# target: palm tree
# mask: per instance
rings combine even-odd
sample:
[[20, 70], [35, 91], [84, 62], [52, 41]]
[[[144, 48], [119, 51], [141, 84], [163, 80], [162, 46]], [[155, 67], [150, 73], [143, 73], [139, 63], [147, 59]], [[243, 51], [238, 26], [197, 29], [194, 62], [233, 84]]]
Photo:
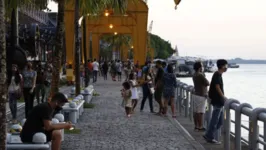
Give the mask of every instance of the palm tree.
[[[18, 6], [22, 4], [25, 4], [25, 2], [30, 2], [30, 0], [19, 0], [21, 1], [13, 0], [0, 0], [0, 76], [1, 74], [0, 83], [0, 130], [0, 149], [6, 149], [6, 110], [7, 92], [6, 81], [7, 77], [6, 72], [6, 65], [7, 67], [6, 60], [6, 36], [5, 38], [6, 32], [6, 26], [5, 24], [6, 20], [5, 18], [9, 15], [10, 15], [12, 11], [14, 11], [15, 8], [16, 10]], [[43, 0], [39, 0], [41, 1]]]
[[5, 5], [4, 0], [0, 0], [0, 73], [1, 77], [0, 82], [0, 121], [0, 149], [6, 149], [5, 145], [6, 143], [6, 105], [7, 97], [6, 78], [6, 50], [5, 25]]

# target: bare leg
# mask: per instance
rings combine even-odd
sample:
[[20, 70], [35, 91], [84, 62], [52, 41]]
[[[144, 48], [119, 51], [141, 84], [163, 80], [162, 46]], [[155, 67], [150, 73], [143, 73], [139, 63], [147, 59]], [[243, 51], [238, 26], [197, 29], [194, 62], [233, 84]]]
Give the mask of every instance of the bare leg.
[[193, 116], [194, 121], [195, 129], [198, 128], [197, 123], [197, 112], [196, 114], [194, 111]]
[[167, 114], [168, 104], [168, 99], [164, 98], [164, 101], [163, 112], [162, 112], [165, 116]]
[[175, 110], [174, 99], [175, 98], [171, 97], [171, 109], [173, 118], [177, 117], [176, 116]]
[[52, 134], [52, 150], [60, 150], [62, 137], [61, 132], [60, 130], [54, 130]]
[[203, 113], [199, 113], [198, 116], [199, 117], [198, 120], [199, 118], [198, 123], [198, 127], [201, 129], [203, 129]]

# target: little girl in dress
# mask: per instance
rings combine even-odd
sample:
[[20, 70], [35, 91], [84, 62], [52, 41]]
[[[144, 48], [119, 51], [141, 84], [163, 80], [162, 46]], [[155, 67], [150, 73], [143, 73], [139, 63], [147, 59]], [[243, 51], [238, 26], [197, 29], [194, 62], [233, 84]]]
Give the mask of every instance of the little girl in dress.
[[130, 84], [129, 82], [124, 82], [122, 85], [123, 87], [122, 91], [121, 89], [123, 100], [125, 102], [123, 102], [125, 109], [127, 117], [131, 117], [130, 115], [132, 106], [132, 102], [131, 98], [132, 94], [130, 88]]
[[138, 91], [137, 87], [139, 86], [136, 80], [136, 75], [135, 73], [131, 73], [129, 76], [129, 82], [132, 88], [131, 87], [132, 97], [131, 95], [132, 103], [132, 108], [133, 106], [132, 111], [133, 114], [135, 108], [137, 105], [139, 97]]

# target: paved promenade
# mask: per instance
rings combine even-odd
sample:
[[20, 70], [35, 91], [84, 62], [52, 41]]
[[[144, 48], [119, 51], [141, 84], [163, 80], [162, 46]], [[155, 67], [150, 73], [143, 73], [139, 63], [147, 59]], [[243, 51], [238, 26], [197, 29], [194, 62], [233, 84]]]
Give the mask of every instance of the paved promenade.
[[[65, 134], [65, 140], [62, 144], [62, 149], [65, 150], [134, 150], [200, 150], [203, 148], [192, 138], [177, 124], [176, 120], [170, 117], [161, 117], [150, 113], [148, 107], [148, 99], [146, 103], [144, 112], [139, 112], [139, 108], [140, 100], [136, 112], [131, 118], [126, 118], [125, 112], [121, 105], [122, 100], [120, 92], [122, 82], [118, 82], [108, 81], [103, 81], [101, 77], [95, 85], [94, 83], [95, 90], [101, 95], [95, 98], [94, 98], [92, 102], [96, 106], [92, 109], [85, 109], [85, 111], [78, 123], [76, 124], [76, 128], [81, 129], [81, 134]], [[154, 101], [155, 106], [157, 106], [156, 102]]]

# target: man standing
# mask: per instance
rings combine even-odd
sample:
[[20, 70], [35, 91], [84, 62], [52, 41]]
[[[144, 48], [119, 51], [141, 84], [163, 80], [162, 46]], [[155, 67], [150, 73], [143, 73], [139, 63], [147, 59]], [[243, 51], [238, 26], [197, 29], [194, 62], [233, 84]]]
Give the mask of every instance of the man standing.
[[99, 64], [95, 58], [94, 61], [92, 65], [93, 65], [93, 83], [97, 82], [97, 76], [99, 69]]
[[205, 129], [203, 126], [203, 116], [205, 112], [206, 108], [207, 94], [207, 88], [209, 85], [209, 81], [208, 81], [203, 73], [203, 64], [200, 62], [196, 62], [194, 65], [195, 74], [193, 75], [193, 79], [194, 87], [195, 91], [192, 96], [193, 100], [193, 110], [195, 129], [197, 131], [205, 131]]
[[159, 110], [157, 114], [160, 115], [163, 113], [163, 107], [164, 109], [162, 101], [163, 84], [163, 77], [164, 71], [162, 67], [162, 63], [159, 59], [156, 63], [157, 73], [156, 72], [155, 83], [155, 91], [154, 96], [156, 101], [158, 102], [159, 106]]
[[47, 138], [47, 142], [52, 141], [52, 150], [60, 150], [61, 144], [62, 135], [60, 130], [63, 129], [70, 129], [73, 125], [69, 123], [64, 123], [52, 124], [51, 121], [55, 110], [61, 110], [63, 105], [67, 102], [68, 102], [67, 98], [61, 93], [56, 93], [52, 98], [51, 102], [46, 102], [38, 105], [34, 107], [28, 116], [27, 120], [26, 121], [20, 134], [20, 135], [22, 142], [27, 143], [32, 143], [32, 140], [35, 133], [41, 132], [45, 134]]
[[222, 74], [227, 71], [227, 67], [228, 63], [226, 60], [222, 59], [221, 59], [217, 61], [218, 72], [217, 70], [213, 75], [210, 86], [209, 93], [209, 98], [211, 99], [211, 103], [213, 106], [213, 110], [212, 115], [207, 131], [203, 137], [204, 137], [206, 141], [215, 144], [219, 144], [221, 143], [214, 139], [214, 135], [221, 127], [223, 123], [223, 107], [225, 102], [227, 98], [225, 97], [224, 92], [223, 83]]

